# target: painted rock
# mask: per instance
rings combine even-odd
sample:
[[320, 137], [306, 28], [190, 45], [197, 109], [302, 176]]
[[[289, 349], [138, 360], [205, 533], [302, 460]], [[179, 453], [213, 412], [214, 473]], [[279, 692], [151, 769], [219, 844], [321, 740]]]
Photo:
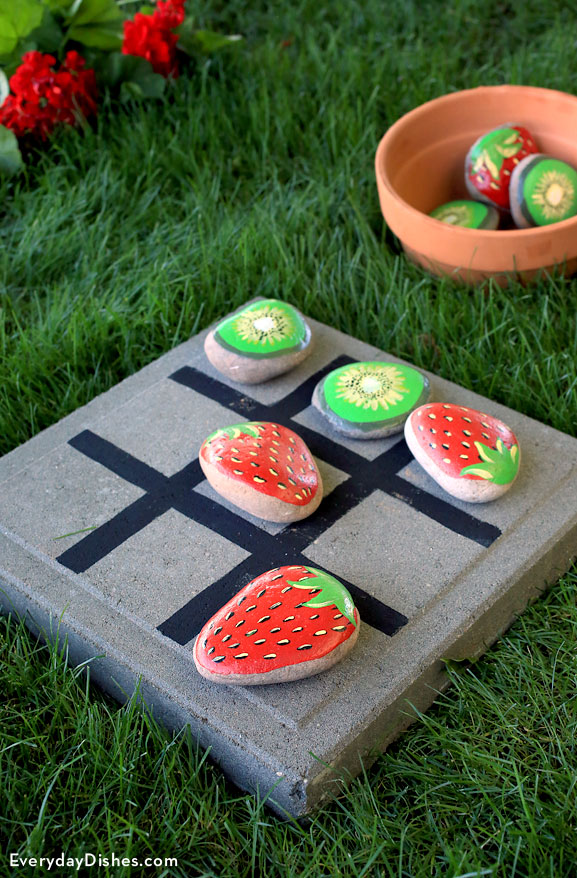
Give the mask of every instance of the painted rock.
[[212, 365], [225, 375], [235, 381], [250, 384], [260, 383], [292, 369], [308, 356], [312, 348], [312, 336], [310, 328], [302, 315], [291, 305], [275, 300], [264, 300], [250, 305], [225, 320], [209, 333], [205, 341], [205, 353]]
[[510, 488], [518, 473], [520, 461], [520, 450], [516, 437], [509, 427], [496, 418], [471, 408], [445, 403], [434, 403], [419, 407], [409, 417], [405, 426], [405, 437], [410, 450], [429, 475], [443, 488], [458, 499], [470, 502], [487, 502], [498, 498]]
[[474, 143], [467, 154], [465, 162], [465, 181], [470, 195], [476, 199], [480, 199], [499, 208], [508, 210], [510, 206], [509, 189], [511, 175], [517, 164], [528, 155], [538, 153], [538, 149], [530, 132], [522, 126], [508, 123], [485, 134]]
[[263, 519], [276, 522], [290, 522], [300, 520], [312, 514], [320, 504], [323, 493], [322, 479], [311, 453], [301, 438], [291, 430], [276, 423], [264, 422], [249, 422], [217, 430], [208, 437], [201, 446], [199, 458], [202, 469], [208, 481], [217, 492], [244, 510]]
[[565, 162], [543, 154], [528, 156], [517, 165], [511, 176], [510, 192], [511, 212], [517, 227], [524, 228], [552, 224], [577, 215], [577, 170]]
[[381, 438], [400, 431], [409, 413], [429, 398], [429, 380], [418, 371], [406, 365], [387, 362], [370, 361], [354, 363], [334, 370], [318, 383], [314, 390], [312, 403], [326, 418], [335, 430], [353, 438]]
[[455, 200], [442, 205], [436, 208], [430, 213], [431, 217], [447, 224], [475, 229], [485, 229], [496, 230], [499, 224], [499, 213], [496, 208], [478, 201], [462, 200]]
[[213, 682], [236, 685], [254, 685], [298, 680], [326, 670], [342, 659], [353, 647], [359, 635], [360, 617], [348, 590], [333, 576], [310, 566], [283, 566], [267, 571], [253, 580], [217, 612], [203, 628], [195, 641], [193, 653], [195, 664], [200, 674]]

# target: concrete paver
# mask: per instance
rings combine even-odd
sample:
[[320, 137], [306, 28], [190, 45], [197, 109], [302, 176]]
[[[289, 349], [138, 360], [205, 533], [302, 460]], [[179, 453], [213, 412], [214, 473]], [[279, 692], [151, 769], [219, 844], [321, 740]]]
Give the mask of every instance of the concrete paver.
[[[425, 710], [444, 683], [443, 659], [475, 657], [486, 649], [526, 605], [564, 572], [577, 554], [577, 440], [430, 374], [432, 398], [484, 409], [505, 421], [518, 435], [523, 454], [521, 474], [511, 491], [495, 503], [475, 506], [452, 499], [414, 462], [401, 436], [359, 442], [332, 433], [310, 404], [313, 387], [323, 372], [350, 359], [396, 359], [321, 324], [311, 321], [317, 339], [314, 353], [295, 370], [263, 385], [244, 387], [227, 382], [204, 358], [203, 332], [0, 460], [0, 605], [24, 615], [33, 631], [67, 633], [71, 659], [77, 663], [93, 657], [91, 677], [122, 701], [140, 680], [141, 692], [159, 719], [175, 729], [187, 723], [231, 778], [245, 789], [270, 795], [269, 803], [280, 812], [303, 815], [332, 791], [343, 770], [354, 774], [409, 723], [412, 705]], [[341, 577], [352, 591], [364, 622], [357, 646], [345, 660], [324, 674], [294, 683], [231, 689], [209, 683], [195, 672], [191, 651], [195, 634], [210, 615], [261, 571], [286, 563], [309, 563]], [[263, 523], [220, 499], [205, 482], [196, 457], [202, 440], [217, 427], [249, 420], [276, 420], [298, 431], [320, 463], [329, 491], [315, 515], [287, 527]]]

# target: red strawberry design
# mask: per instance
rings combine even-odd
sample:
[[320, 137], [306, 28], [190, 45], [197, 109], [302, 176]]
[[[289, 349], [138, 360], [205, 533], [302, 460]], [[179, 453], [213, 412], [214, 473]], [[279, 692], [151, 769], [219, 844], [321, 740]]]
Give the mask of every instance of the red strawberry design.
[[282, 425], [268, 422], [251, 422], [235, 425], [215, 431], [202, 444], [199, 457], [204, 474], [216, 491], [243, 509], [266, 520], [285, 522], [300, 520], [315, 511], [321, 501], [323, 490], [321, 477], [315, 462], [307, 446], [297, 434]]
[[520, 461], [520, 450], [516, 437], [509, 427], [496, 418], [474, 409], [447, 403], [435, 403], [422, 406], [412, 413], [405, 426], [405, 436], [411, 452], [427, 472], [446, 490], [454, 496], [470, 502], [486, 502], [499, 496], [509, 489], [518, 474]]
[[473, 198], [479, 199], [503, 209], [510, 210], [509, 186], [512, 173], [518, 163], [524, 158], [539, 151], [530, 132], [522, 126], [509, 124], [498, 127], [479, 138], [468, 152], [465, 163], [465, 177], [468, 190]]
[[334, 577], [313, 567], [296, 565], [275, 568], [259, 575], [218, 611], [203, 628], [195, 641], [193, 655], [199, 674], [217, 683], [244, 685], [284, 682], [303, 678], [327, 669], [344, 657], [354, 645], [359, 634], [360, 617], [348, 590]]

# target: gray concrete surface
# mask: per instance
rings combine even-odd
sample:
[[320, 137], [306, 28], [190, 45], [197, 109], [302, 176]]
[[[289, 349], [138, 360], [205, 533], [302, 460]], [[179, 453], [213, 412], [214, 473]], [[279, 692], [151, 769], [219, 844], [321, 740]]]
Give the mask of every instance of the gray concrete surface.
[[[564, 572], [577, 554], [577, 440], [431, 375], [431, 397], [487, 410], [513, 427], [523, 449], [522, 471], [513, 489], [493, 504], [473, 506], [446, 496], [407, 453], [402, 436], [360, 442], [333, 434], [310, 404], [310, 381], [298, 402], [288, 395], [343, 354], [355, 359], [395, 359], [312, 320], [317, 336], [315, 351], [298, 369], [262, 385], [235, 388], [210, 366], [203, 353], [203, 332], [0, 460], [0, 601], [3, 610], [25, 615], [30, 629], [46, 637], [67, 635], [72, 662], [91, 660], [92, 678], [122, 702], [137, 685], [158, 719], [175, 729], [188, 723], [203, 746], [241, 788], [261, 793], [278, 812], [302, 815], [340, 787], [342, 778], [358, 772], [412, 720], [413, 706], [425, 710], [445, 683], [442, 660], [477, 657], [503, 632], [521, 610]], [[308, 562], [336, 574], [359, 591], [366, 610], [358, 644], [345, 661], [323, 674], [295, 683], [226, 689], [198, 676], [192, 660], [193, 633], [206, 621], [210, 601], [220, 604], [259, 572], [279, 564]], [[203, 478], [196, 460], [201, 441], [216, 427], [264, 417], [262, 407], [279, 404], [271, 417], [299, 431], [320, 462], [328, 493], [315, 516], [288, 527], [267, 524], [238, 511], [217, 496]]]

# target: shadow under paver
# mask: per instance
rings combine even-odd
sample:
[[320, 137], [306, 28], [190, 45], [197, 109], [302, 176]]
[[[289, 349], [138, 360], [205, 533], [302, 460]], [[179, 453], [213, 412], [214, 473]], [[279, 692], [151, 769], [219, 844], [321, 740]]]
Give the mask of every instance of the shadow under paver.
[[[381, 440], [354, 441], [333, 433], [310, 403], [314, 384], [330, 370], [353, 360], [396, 359], [312, 320], [317, 339], [314, 351], [297, 369], [265, 384], [249, 387], [231, 384], [210, 366], [203, 354], [204, 333], [183, 344], [0, 460], [0, 605], [25, 616], [31, 629], [47, 637], [68, 635], [69, 654], [76, 663], [92, 659], [92, 678], [122, 701], [136, 686], [157, 717], [173, 729], [189, 723], [200, 742], [240, 787], [269, 796], [275, 810], [301, 816], [333, 790], [343, 772], [354, 774], [411, 722], [412, 706], [425, 710], [445, 683], [443, 660], [478, 657], [527, 604], [568, 568], [577, 551], [577, 440], [431, 375], [432, 398], [480, 408], [504, 420], [518, 436], [524, 457], [518, 481], [504, 497], [490, 504], [466, 504], [445, 494], [412, 458], [401, 434]], [[260, 572], [290, 563], [312, 564], [341, 578], [352, 592], [363, 620], [358, 644], [344, 661], [323, 674], [292, 683], [255, 687], [220, 687], [200, 677], [191, 658], [194, 638], [208, 617]], [[203, 439], [216, 428], [247, 420], [275, 420], [299, 432], [319, 462], [327, 493], [315, 515], [291, 525], [266, 524], [222, 500], [205, 481], [196, 456]]]

